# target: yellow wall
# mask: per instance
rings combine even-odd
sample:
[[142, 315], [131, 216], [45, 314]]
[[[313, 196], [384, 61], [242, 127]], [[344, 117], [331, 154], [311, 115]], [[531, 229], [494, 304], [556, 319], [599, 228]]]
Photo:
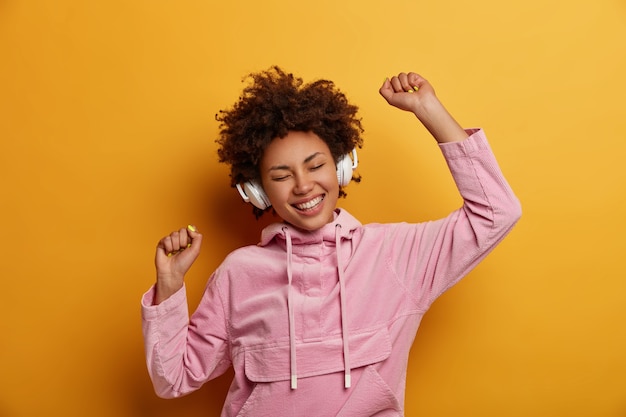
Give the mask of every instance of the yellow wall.
[[245, 1], [16, 1], [0, 1], [0, 176], [1, 180], [0, 415], [10, 417], [48, 415], [85, 416], [218, 416], [229, 378], [224, 377], [186, 398], [168, 401], [155, 398], [145, 369], [139, 317], [139, 297], [154, 279], [152, 256], [157, 240], [172, 229], [194, 222], [207, 236], [202, 257], [187, 278], [193, 309], [208, 276], [230, 249], [256, 241], [260, 227], [228, 183], [226, 168], [215, 161], [216, 112], [237, 99], [243, 74], [277, 64], [306, 78], [332, 78], [362, 110], [367, 141], [361, 153], [363, 183], [350, 187], [343, 205], [363, 221], [419, 221], [443, 215], [460, 202], [436, 146], [411, 116], [389, 108], [376, 92], [384, 77], [402, 71], [417, 70], [432, 81], [440, 96], [463, 125], [484, 127], [506, 175], [523, 202], [524, 218], [505, 242], [463, 282], [441, 298], [427, 315], [414, 347], [407, 386], [407, 416], [626, 416], [626, 284], [624, 266], [626, 219], [626, 118], [624, 100], [626, 96], [626, 3], [622, 0], [402, 1], [322, 0], [301, 3], [287, 0]]

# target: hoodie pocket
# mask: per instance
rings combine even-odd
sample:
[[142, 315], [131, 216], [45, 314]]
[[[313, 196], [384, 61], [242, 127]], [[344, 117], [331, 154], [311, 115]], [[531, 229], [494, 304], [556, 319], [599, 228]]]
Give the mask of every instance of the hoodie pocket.
[[367, 366], [364, 370], [358, 382], [349, 398], [336, 417], [403, 417], [402, 406], [394, 393], [373, 366]]
[[[343, 340], [339, 338], [296, 344], [297, 378], [303, 378], [344, 371], [343, 350]], [[290, 366], [290, 350], [288, 344], [276, 346], [268, 346], [247, 349], [245, 353], [245, 373], [247, 378], [254, 382], [274, 382], [290, 380], [291, 371]], [[387, 328], [379, 330], [351, 335], [349, 339], [349, 352], [352, 370], [358, 368], [380, 362], [388, 358], [391, 352], [391, 343]]]
[[[342, 377], [328, 379], [321, 376], [335, 373], [344, 372], [343, 343], [341, 338], [296, 344], [297, 379], [319, 377], [320, 393], [327, 392], [322, 405], [319, 401], [309, 410], [323, 408], [330, 413], [318, 415], [334, 415], [343, 407], [342, 416], [348, 417], [359, 416], [400, 416], [402, 413], [388, 414], [374, 414], [379, 410], [399, 410], [398, 402], [392, 391], [378, 374], [373, 365], [387, 359], [391, 352], [391, 342], [387, 329], [378, 330], [350, 336], [349, 343], [352, 372], [362, 374], [355, 386], [347, 390], [339, 383], [334, 387], [335, 382], [343, 381]], [[301, 407], [312, 407], [306, 404], [316, 394], [290, 390], [289, 383], [291, 377], [289, 344], [246, 349], [244, 357], [244, 367], [246, 378], [256, 384], [253, 390], [240, 411], [239, 416], [285, 415], [285, 406], [294, 412]], [[303, 394], [308, 398], [300, 398]]]

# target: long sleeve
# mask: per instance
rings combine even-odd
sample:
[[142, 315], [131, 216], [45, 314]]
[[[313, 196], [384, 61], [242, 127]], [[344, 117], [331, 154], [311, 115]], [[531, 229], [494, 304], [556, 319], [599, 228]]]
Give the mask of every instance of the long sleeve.
[[521, 216], [521, 206], [502, 173], [482, 130], [467, 130], [471, 137], [461, 142], [448, 143], [439, 145], [464, 202], [462, 207], [440, 220], [418, 224], [413, 227], [398, 227], [392, 231], [391, 241], [395, 242], [392, 257], [398, 275], [405, 277], [407, 286], [416, 296], [423, 307], [427, 307], [440, 295], [464, 276], [482, 260], [509, 232]]
[[164, 398], [178, 397], [199, 389], [203, 383], [224, 373], [230, 365], [226, 324], [220, 298], [211, 279], [199, 307], [190, 322], [185, 287], [158, 305], [152, 305], [154, 286], [142, 297], [142, 325], [148, 370], [157, 395]]

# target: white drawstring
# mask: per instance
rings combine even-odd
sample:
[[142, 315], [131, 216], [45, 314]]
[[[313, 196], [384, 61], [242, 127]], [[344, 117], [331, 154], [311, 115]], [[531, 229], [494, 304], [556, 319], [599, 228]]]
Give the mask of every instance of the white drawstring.
[[291, 385], [291, 389], [297, 389], [297, 369], [296, 356], [295, 333], [295, 319], [293, 303], [292, 286], [292, 243], [290, 234], [287, 227], [283, 227], [283, 232], [285, 233], [287, 250], [287, 264], [288, 286], [288, 292], [287, 299], [288, 309], [289, 331], [290, 353], [290, 365]]
[[340, 287], [340, 297], [341, 319], [344, 363], [344, 384], [345, 388], [350, 388], [351, 384], [351, 376], [350, 357], [349, 353], [347, 313], [345, 290], [345, 280], [342, 262], [341, 260], [340, 247], [341, 238], [340, 233], [341, 225], [337, 224], [335, 229], [336, 247], [335, 247], [337, 259], [337, 265]]

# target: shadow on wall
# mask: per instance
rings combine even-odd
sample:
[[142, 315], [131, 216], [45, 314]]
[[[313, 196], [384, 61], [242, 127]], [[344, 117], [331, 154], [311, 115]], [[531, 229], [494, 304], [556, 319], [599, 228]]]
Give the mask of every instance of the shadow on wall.
[[[211, 229], [203, 231], [205, 242], [202, 256], [209, 258], [211, 263], [218, 265], [229, 252], [241, 246], [255, 244], [259, 241], [262, 228], [268, 224], [281, 220], [270, 212], [266, 213], [260, 220], [256, 220], [250, 204], [244, 203], [235, 189], [229, 187], [227, 173], [222, 176], [200, 174], [197, 185], [192, 188], [205, 191], [197, 194], [198, 201], [190, 202]], [[117, 381], [116, 387], [111, 387], [113, 395], [120, 396], [119, 387], [133, 387], [122, 395], [126, 396], [128, 416], [180, 417], [187, 416], [216, 417], [220, 415], [233, 375], [232, 368], [223, 375], [208, 382], [198, 390], [183, 397], [174, 399], [159, 399], [154, 392], [146, 367], [143, 346], [135, 347], [122, 353], [117, 363], [128, 365], [116, 367], [120, 372], [112, 379]], [[201, 279], [188, 283], [189, 310], [193, 313], [207, 280]], [[220, 253], [209, 253], [212, 246], [219, 248]]]
[[282, 221], [279, 217], [273, 214], [273, 209], [268, 210], [258, 221], [252, 212], [253, 206], [248, 203], [244, 203], [236, 189], [228, 187], [228, 179], [218, 182], [214, 182], [205, 187], [212, 192], [206, 194], [205, 199], [202, 204], [210, 218], [210, 223], [220, 228], [211, 232], [215, 239], [225, 240], [229, 248], [228, 252], [243, 246], [257, 244], [260, 240], [261, 232], [264, 227], [272, 223]]

